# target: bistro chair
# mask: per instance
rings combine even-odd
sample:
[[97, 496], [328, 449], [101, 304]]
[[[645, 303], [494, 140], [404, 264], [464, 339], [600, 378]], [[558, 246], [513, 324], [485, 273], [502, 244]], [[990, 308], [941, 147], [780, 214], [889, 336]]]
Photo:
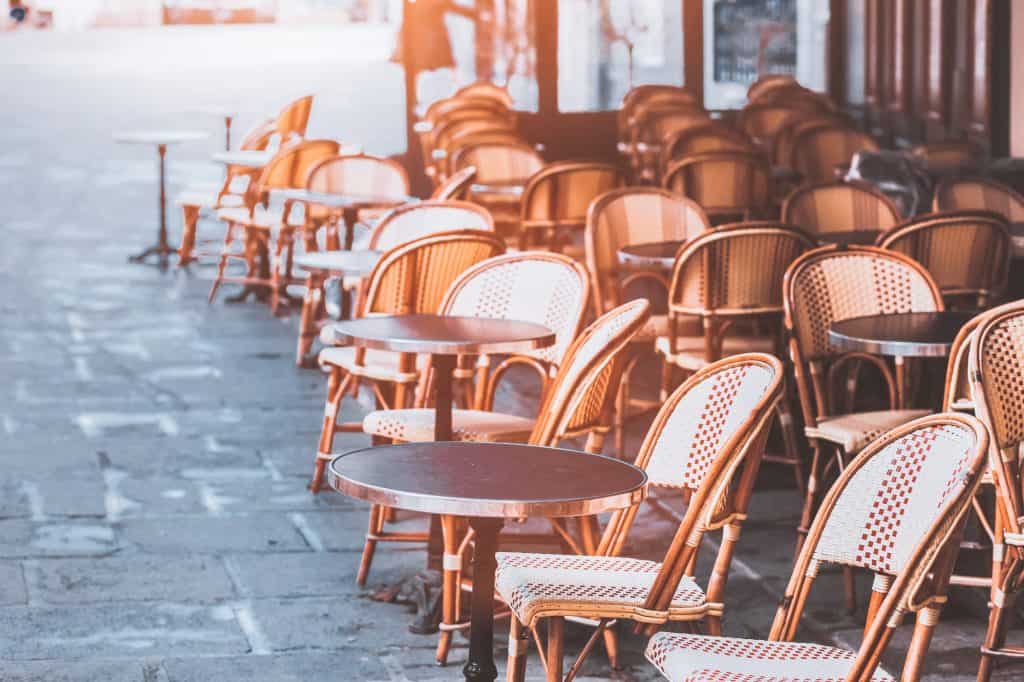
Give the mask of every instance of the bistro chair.
[[[791, 170], [795, 168], [793, 156], [797, 138], [805, 132], [814, 129], [825, 127], [853, 127], [850, 119], [844, 115], [832, 112], [825, 113], [817, 112], [812, 114], [807, 112], [804, 117], [794, 119], [781, 128], [777, 133], [773, 141], [772, 156], [774, 166]], [[827, 180], [835, 179], [831, 175]]]
[[781, 130], [790, 124], [798, 120], [807, 118], [808, 114], [805, 109], [783, 103], [777, 104], [770, 104], [752, 103], [741, 109], [738, 116], [737, 125], [738, 130], [757, 142], [763, 149], [770, 151], [773, 147], [774, 140]]
[[279, 144], [283, 145], [289, 142], [294, 138], [300, 139], [305, 137], [313, 103], [313, 96], [309, 95], [297, 99], [285, 106], [279, 114], [276, 120], [276, 132], [279, 137]]
[[[524, 183], [544, 166], [544, 159], [535, 148], [522, 141], [512, 143], [490, 143], [463, 147], [455, 152], [451, 168], [455, 172], [469, 165], [477, 168], [476, 183], [498, 186], [518, 182]], [[499, 233], [512, 242], [517, 235], [520, 221], [520, 194], [498, 191], [470, 191], [471, 200], [488, 209], [494, 217]]]
[[934, 211], [977, 210], [996, 212], [1004, 216], [1009, 223], [1024, 222], [1024, 197], [1006, 185], [993, 180], [981, 178], [963, 178], [961, 179], [948, 179], [940, 182], [934, 191], [933, 207]]
[[752, 140], [742, 133], [720, 123], [715, 122], [671, 133], [662, 143], [659, 155], [659, 177], [663, 176], [666, 168], [674, 161], [687, 156], [705, 152], [734, 151], [756, 153], [757, 151]]
[[827, 126], [813, 127], [797, 134], [793, 141], [792, 162], [792, 169], [800, 174], [805, 182], [824, 182], [836, 178], [837, 170], [849, 164], [854, 154], [865, 151], [878, 152], [880, 147], [870, 135], [846, 126], [833, 125]]
[[[620, 370], [619, 355], [646, 320], [649, 308], [647, 301], [633, 301], [603, 315], [572, 341], [553, 380], [548, 383], [536, 421], [487, 411], [476, 417], [473, 412], [453, 411], [453, 424], [456, 440], [527, 442], [538, 446], [553, 446], [566, 439], [587, 435], [586, 452], [599, 452], [607, 429], [609, 400]], [[458, 531], [455, 518], [442, 518], [445, 560], [442, 635], [438, 645], [437, 660], [443, 663], [447, 657], [453, 631], [466, 625], [458, 623], [461, 574], [468, 542]], [[425, 440], [433, 440], [432, 415], [423, 410], [396, 410], [369, 414], [364, 421], [364, 429], [374, 435], [406, 441], [420, 435]], [[596, 550], [597, 542], [593, 519], [581, 519], [582, 545], [569, 535], [562, 522], [558, 519], [550, 521], [556, 537], [578, 554]], [[394, 537], [383, 533], [383, 509], [372, 515], [358, 580], [365, 580], [376, 543]], [[538, 539], [518, 532], [514, 537], [519, 540]], [[475, 420], [473, 431], [466, 429]]]
[[488, 80], [482, 80], [463, 86], [454, 93], [453, 98], [479, 98], [492, 100], [498, 102], [507, 109], [511, 110], [514, 104], [512, 96], [506, 88], [499, 86]]
[[825, 242], [829, 232], [875, 231], [879, 233], [900, 224], [901, 218], [899, 210], [893, 201], [878, 189], [865, 183], [838, 181], [820, 183], [801, 186], [792, 192], [783, 203], [781, 214], [782, 221], [799, 227], [811, 235], [820, 236]]
[[748, 220], [758, 217], [765, 211], [769, 203], [769, 168], [767, 163], [760, 155], [748, 152], [728, 151], [697, 153], [669, 164], [662, 181], [662, 186], [692, 199], [702, 206], [712, 221], [728, 218]]
[[[668, 295], [668, 329], [655, 340], [655, 349], [663, 358], [661, 396], [667, 395], [679, 371], [693, 372], [712, 362], [731, 355], [753, 351], [775, 353], [782, 357], [782, 282], [787, 269], [803, 253], [815, 247], [812, 239], [797, 229], [771, 222], [752, 222], [730, 225], [699, 235], [683, 247], [677, 256]], [[800, 456], [789, 399], [785, 398], [777, 404], [786, 455], [770, 458], [792, 468], [799, 490], [804, 485]]]
[[771, 105], [784, 104], [788, 106], [800, 108], [809, 112], [827, 113], [836, 110], [835, 104], [826, 94], [811, 90], [797, 84], [789, 84], [769, 88], [758, 94], [755, 99], [751, 101], [752, 104]]
[[1004, 218], [995, 212], [957, 211], [924, 215], [906, 222], [881, 235], [877, 243], [879, 247], [905, 254], [924, 265], [939, 287], [948, 306], [957, 302], [964, 302], [969, 309], [986, 307], [1007, 289], [1012, 243]]
[[[387, 199], [404, 200], [410, 194], [410, 182], [404, 167], [395, 160], [366, 154], [347, 154], [325, 160], [311, 170], [306, 187], [313, 191], [332, 194], [372, 197]], [[337, 233], [338, 211], [311, 204], [306, 209], [310, 220], [317, 224], [327, 224], [326, 244], [328, 249], [350, 248], [354, 225], [345, 224], [346, 234], [342, 242]], [[365, 208], [358, 211], [355, 220], [362, 222], [371, 221], [390, 209], [384, 208]]]
[[[941, 292], [923, 266], [904, 255], [871, 247], [847, 247], [825, 246], [803, 254], [790, 267], [785, 276], [783, 288], [784, 319], [806, 434], [812, 448], [811, 466], [805, 490], [805, 499], [798, 531], [798, 542], [802, 542], [810, 525], [820, 484], [835, 466], [839, 466], [880, 434], [926, 414], [928, 410], [896, 409], [898, 390], [905, 368], [897, 357], [895, 377], [885, 361], [871, 354], [837, 351], [828, 340], [828, 330], [834, 321], [858, 316], [911, 312], [943, 311]], [[873, 366], [883, 378], [889, 409], [855, 412], [851, 394], [844, 411], [836, 390], [844, 374], [854, 380], [862, 365]], [[847, 575], [847, 605], [852, 611], [855, 601], [851, 575]]]
[[671, 134], [707, 125], [711, 120], [704, 110], [688, 105], [682, 108], [678, 105], [653, 102], [639, 106], [633, 118], [630, 146], [632, 156], [631, 165], [635, 176], [642, 180], [655, 180], [661, 145]]
[[[197, 228], [202, 210], [213, 211], [223, 207], [244, 205], [245, 199], [245, 191], [257, 171], [247, 167], [228, 165], [225, 171], [225, 179], [218, 190], [212, 191], [206, 188], [188, 188], [176, 197], [175, 201], [183, 210], [183, 234], [178, 254], [180, 265], [186, 265], [196, 260], [198, 256], [195, 252]], [[276, 120], [267, 119], [253, 128], [244, 136], [240, 145], [240, 150], [249, 151], [261, 151], [266, 150], [277, 131]], [[244, 178], [244, 187], [239, 187]]]
[[923, 144], [912, 147], [908, 150], [910, 156], [923, 162], [931, 175], [946, 175], [970, 170], [976, 167], [980, 158], [979, 150], [969, 142], [948, 141]]
[[[469, 202], [429, 200], [398, 207], [385, 214], [375, 226], [362, 248], [383, 252], [388, 251], [400, 245], [437, 233], [461, 230], [475, 230], [489, 232], [494, 230], [493, 220], [486, 210]], [[325, 271], [311, 270], [307, 273], [296, 354], [296, 366], [304, 366], [325, 311], [323, 292], [324, 283], [329, 273]], [[352, 275], [342, 278], [342, 288], [346, 293], [358, 291], [366, 280], [363, 276]]]
[[446, 201], [455, 200], [466, 200], [469, 195], [471, 186], [477, 176], [477, 169], [473, 166], [467, 166], [453, 173], [442, 183], [437, 186], [431, 196], [432, 200]]
[[[273, 189], [287, 189], [304, 188], [311, 172], [320, 162], [337, 154], [340, 144], [332, 140], [306, 140], [284, 148], [264, 167], [259, 176], [246, 190], [245, 206], [222, 208], [217, 211], [217, 218], [226, 224], [225, 235], [216, 275], [208, 297], [211, 304], [222, 282], [234, 282], [248, 285], [265, 286], [270, 289], [272, 310], [276, 313], [279, 298], [277, 270], [278, 266], [271, 256], [271, 241], [276, 237], [275, 256], [280, 255], [284, 244], [290, 244], [292, 235], [306, 226], [306, 219], [294, 216], [290, 202], [285, 202], [281, 208], [268, 206], [269, 194]], [[226, 267], [229, 259], [242, 259], [248, 264], [245, 276], [225, 276]], [[243, 238], [243, 250], [238, 252], [231, 247], [238, 236]], [[257, 263], [265, 259], [269, 267], [265, 273]]]
[[[691, 200], [654, 187], [629, 187], [612, 190], [594, 200], [589, 209], [584, 236], [585, 258], [592, 285], [594, 308], [598, 314], [603, 314], [638, 294], [637, 287], [653, 286], [667, 293], [668, 283], [662, 274], [652, 270], [630, 268], [619, 263], [618, 250], [631, 244], [665, 241], [687, 241], [712, 228], [701, 207]], [[630, 378], [644, 354], [653, 351], [654, 340], [668, 331], [667, 315], [653, 315], [631, 344], [615, 403], [614, 422], [615, 435], [614, 452], [621, 457], [624, 453], [624, 425], [630, 410], [636, 408], [645, 411], [658, 407], [662, 401], [644, 401], [630, 398]]]
[[993, 558], [989, 605], [990, 613], [977, 679], [984, 682], [990, 678], [995, 658], [1019, 659], [1024, 656], [1024, 648], [1006, 645], [1007, 630], [1013, 620], [1015, 598], [1021, 591], [1024, 566], [1024, 533], [1021, 528], [1024, 514], [1020, 460], [1021, 445], [1024, 440], [1024, 419], [1021, 414], [1024, 403], [1024, 302], [1017, 301], [994, 309], [984, 316], [973, 335], [969, 352], [969, 372], [976, 413], [988, 428], [992, 438], [990, 465], [996, 488], [996, 512], [993, 530]]
[[[661, 563], [619, 556], [639, 506], [613, 513], [596, 554], [587, 556], [528, 553], [498, 553], [495, 590], [514, 612], [509, 643], [508, 681], [523, 681], [530, 639], [542, 619], [547, 624], [548, 640], [544, 648], [534, 633], [550, 681], [562, 681], [564, 620], [568, 618], [596, 622], [598, 627], [569, 671], [570, 678], [577, 672], [599, 636], [603, 633], [613, 669], [617, 664], [613, 633], [608, 627], [614, 619], [628, 619], [651, 626], [668, 622], [705, 620], [709, 630], [718, 634], [731, 559], [745, 518], [767, 433], [771, 411], [782, 392], [783, 368], [773, 356], [753, 354], [730, 358], [706, 367], [675, 391], [656, 416], [636, 459], [636, 465], [648, 472], [649, 485], [682, 491], [688, 500], [686, 512]], [[705, 532], [720, 529], [723, 533], [706, 594], [696, 582], [692, 571]]]
[[[942, 414], [922, 418], [891, 431], [874, 441], [845, 469], [824, 500], [798, 558], [767, 640], [659, 632], [648, 644], [646, 657], [671, 682], [698, 680], [834, 680], [883, 682], [897, 679], [879, 667], [881, 657], [906, 614], [915, 614], [915, 623], [899, 680], [914, 682], [920, 679], [928, 648], [943, 605], [963, 523], [983, 472], [989, 437], [982, 425], [973, 416]], [[794, 642], [812, 585], [823, 567], [832, 564], [871, 571], [875, 577], [862, 640], [856, 652], [826, 645]]]
[[531, 176], [522, 194], [520, 205], [520, 248], [541, 246], [556, 252], [561, 251], [565, 244], [571, 244], [576, 233], [583, 233], [590, 203], [599, 196], [624, 184], [622, 176], [616, 167], [608, 164], [588, 162], [556, 162], [546, 166]]
[[793, 76], [786, 74], [762, 74], [748, 87], [747, 94], [748, 103], [753, 103], [767, 91], [779, 86], [794, 87], [800, 87], [798, 82]]
[[[462, 230], [435, 234], [396, 246], [382, 256], [369, 276], [364, 292], [357, 302], [355, 316], [436, 313], [449, 286], [470, 266], [504, 252], [505, 244], [492, 232]], [[378, 407], [407, 407], [411, 403], [420, 375], [416, 355], [349, 347], [330, 346], [319, 353], [319, 364], [329, 370], [325, 415], [310, 490], [315, 493], [320, 492], [325, 466], [335, 455], [331, 453], [335, 431], [361, 431], [361, 424], [337, 424], [337, 418], [341, 402], [347, 393], [357, 391], [361, 384], [370, 384]]]

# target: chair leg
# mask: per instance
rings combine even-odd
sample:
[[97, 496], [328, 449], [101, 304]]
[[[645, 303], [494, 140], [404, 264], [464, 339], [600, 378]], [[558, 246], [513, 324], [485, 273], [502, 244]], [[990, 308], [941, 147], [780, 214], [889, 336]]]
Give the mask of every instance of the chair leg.
[[518, 619], [513, 613], [511, 617], [507, 666], [507, 682], [525, 682], [526, 662], [530, 641], [530, 632]]
[[218, 269], [210, 291], [208, 297], [208, 303], [212, 303], [215, 299], [217, 291], [224, 278], [227, 262], [231, 254], [230, 248], [234, 240], [234, 225], [228, 224], [226, 229], [225, 236], [218, 265]]
[[846, 610], [848, 614], [855, 614], [857, 607], [855, 576], [853, 568], [849, 566], [843, 566], [844, 601]]
[[369, 516], [368, 529], [358, 572], [356, 582], [359, 587], [365, 586], [366, 581], [372, 562], [377, 542], [377, 537], [381, 533], [383, 524], [383, 513], [384, 509], [379, 505], [372, 505]]
[[458, 621], [458, 592], [460, 588], [461, 558], [458, 552], [460, 542], [457, 519], [451, 516], [440, 516], [443, 541], [443, 559], [442, 604], [441, 627], [436, 652], [436, 660], [439, 665], [446, 665], [454, 632], [452, 628]]
[[805, 485], [802, 467], [798, 436], [791, 406], [789, 395], [784, 393], [776, 409], [784, 447], [787, 459], [792, 462], [792, 467], [798, 491], [803, 494]]
[[328, 383], [328, 393], [325, 410], [313, 477], [309, 487], [314, 494], [319, 492], [323, 481], [324, 471], [331, 456], [337, 416], [340, 404], [351, 380], [351, 375], [341, 376], [342, 372], [341, 368], [332, 368]]
[[820, 443], [815, 442], [813, 446], [811, 465], [804, 496], [804, 502], [799, 525], [797, 531], [798, 535], [796, 551], [798, 555], [808, 532], [813, 516], [815, 503], [818, 487], [818, 479], [820, 475], [822, 464], [822, 447]]
[[613, 628], [609, 626], [604, 629], [602, 634], [604, 646], [606, 651], [609, 663], [609, 667], [613, 670], [620, 670], [618, 642], [617, 634]]
[[564, 617], [554, 616], [546, 619], [548, 629], [546, 650], [547, 670], [547, 682], [562, 682], [563, 676], [564, 623]]
[[189, 264], [196, 259], [194, 252], [196, 239], [197, 225], [200, 214], [200, 207], [197, 205], [189, 205], [187, 204], [182, 206], [183, 214], [183, 230], [182, 239], [178, 253], [179, 261], [178, 266], [182, 267]]
[[666, 401], [673, 387], [675, 374], [675, 364], [665, 358], [662, 365], [659, 397], [662, 402]]
[[[985, 638], [983, 643], [977, 676], [978, 682], [986, 682], [990, 678], [995, 655], [990, 653], [1002, 649], [1005, 643], [1008, 618], [1012, 616], [1014, 598], [1012, 583], [1016, 580], [1020, 570], [1017, 560], [1013, 561], [1005, 572], [1001, 563], [993, 562], [993, 577], [991, 590], [989, 619]], [[997, 532], [1001, 532], [1001, 527]]]
[[305, 364], [307, 355], [312, 347], [316, 333], [316, 323], [320, 306], [322, 301], [322, 277], [312, 272], [308, 276], [306, 282], [306, 289], [303, 299], [300, 317], [299, 332], [296, 351], [296, 365], [300, 367]]

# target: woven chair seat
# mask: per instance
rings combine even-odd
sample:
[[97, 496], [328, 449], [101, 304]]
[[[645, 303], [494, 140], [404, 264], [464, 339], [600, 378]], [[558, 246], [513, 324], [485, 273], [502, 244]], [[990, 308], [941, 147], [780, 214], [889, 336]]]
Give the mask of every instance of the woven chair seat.
[[[495, 589], [524, 625], [532, 626], [536, 619], [552, 616], [576, 616], [594, 619], [623, 617], [656, 622], [664, 621], [666, 614], [648, 611], [642, 608], [661, 566], [659, 562], [622, 557], [564, 555], [534, 553], [498, 553]], [[708, 607], [703, 591], [691, 577], [683, 576], [668, 609], [668, 617], [692, 618], [707, 611]]]
[[[534, 419], [496, 412], [476, 410], [454, 409], [453, 414], [453, 440], [481, 442], [527, 442], [534, 427]], [[430, 408], [413, 408], [409, 409], [379, 410], [369, 413], [363, 420], [364, 433], [409, 442], [430, 442], [434, 441], [435, 411]]]
[[[279, 208], [269, 208], [257, 207], [251, 214], [246, 207], [230, 207], [217, 210], [217, 219], [233, 222], [237, 224], [260, 229], [271, 230], [281, 225], [282, 221], [283, 210]], [[295, 215], [302, 212], [292, 211], [289, 216], [289, 225], [298, 228], [304, 227], [305, 221]]]
[[857, 452], [877, 437], [894, 428], [930, 413], [928, 410], [905, 409], [852, 413], [819, 420], [817, 427], [808, 427], [804, 430], [809, 438], [818, 438], [842, 446], [845, 452], [851, 454]]
[[[647, 658], [671, 682], [794, 682], [843, 682], [855, 660], [855, 652], [824, 645], [669, 633], [658, 633], [651, 639], [645, 653]], [[895, 679], [879, 667], [870, 678], [872, 682], [889, 682]]]
[[[674, 364], [683, 369], [695, 371], [709, 364], [705, 359], [705, 341], [703, 336], [678, 336], [675, 341], [676, 349], [675, 353], [670, 352], [670, 341], [668, 336], [660, 336], [655, 343], [655, 350], [664, 356], [666, 361]], [[751, 352], [774, 353], [776, 346], [775, 340], [770, 336], [756, 336], [728, 335], [723, 339], [722, 356]]]
[[319, 353], [318, 360], [320, 365], [333, 366], [339, 367], [349, 373], [361, 377], [382, 381], [396, 381], [407, 382], [415, 380], [419, 370], [427, 360], [424, 356], [417, 356], [417, 372], [403, 373], [398, 370], [399, 354], [387, 351], [366, 350], [361, 364], [356, 363], [356, 347], [326, 347]]

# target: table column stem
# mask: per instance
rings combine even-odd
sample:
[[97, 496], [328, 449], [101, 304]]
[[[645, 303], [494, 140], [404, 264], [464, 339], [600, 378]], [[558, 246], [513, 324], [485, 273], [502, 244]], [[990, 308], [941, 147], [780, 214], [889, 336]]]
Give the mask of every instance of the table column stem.
[[469, 655], [468, 661], [462, 671], [466, 680], [476, 682], [493, 682], [497, 676], [493, 650], [494, 592], [496, 561], [495, 557], [498, 534], [503, 524], [503, 518], [472, 518], [468, 521], [475, 532], [473, 563], [473, 587], [471, 599], [471, 621]]
[[451, 441], [453, 437], [452, 409], [453, 405], [453, 377], [456, 361], [456, 356], [450, 355], [432, 355], [433, 378], [435, 389], [435, 421], [434, 440], [438, 442]]

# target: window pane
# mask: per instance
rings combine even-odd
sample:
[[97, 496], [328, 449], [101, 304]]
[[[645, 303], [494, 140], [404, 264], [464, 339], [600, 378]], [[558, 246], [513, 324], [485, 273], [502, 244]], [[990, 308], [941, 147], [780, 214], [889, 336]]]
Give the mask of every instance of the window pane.
[[678, 0], [559, 0], [558, 45], [558, 98], [560, 111], [593, 111], [617, 108], [626, 92], [634, 85], [653, 83], [681, 85], [683, 81], [682, 2]]
[[[516, 110], [537, 111], [538, 89], [536, 78], [536, 52], [533, 28], [531, 0], [418, 0], [407, 4], [414, 16], [415, 28], [410, 32], [417, 45], [415, 51], [424, 53], [421, 61], [434, 68], [422, 69], [417, 80], [417, 102], [422, 109], [436, 100], [452, 95], [459, 87], [481, 80], [488, 80], [508, 89], [513, 98]], [[450, 58], [446, 52], [450, 43]]]
[[705, 106], [710, 109], [739, 108], [745, 103], [747, 89], [761, 74], [793, 74], [802, 84], [813, 89], [825, 89], [825, 41], [828, 18], [828, 3], [821, 0], [713, 0], [705, 4]]

